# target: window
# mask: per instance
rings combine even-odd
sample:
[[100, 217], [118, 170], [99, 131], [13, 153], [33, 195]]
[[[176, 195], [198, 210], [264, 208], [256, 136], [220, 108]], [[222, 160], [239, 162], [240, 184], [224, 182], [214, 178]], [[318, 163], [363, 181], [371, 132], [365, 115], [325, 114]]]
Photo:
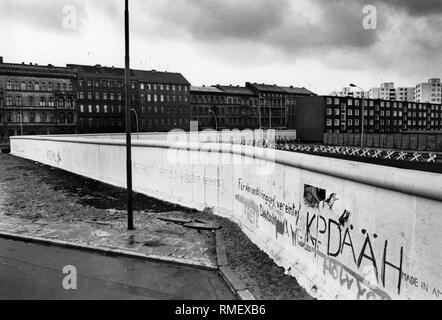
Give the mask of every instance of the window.
[[80, 112], [83, 113], [84, 113], [84, 105], [81, 104], [80, 107]]
[[42, 113], [40, 116], [40, 122], [44, 122], [43, 123], [47, 122], [47, 117], [46, 113]]
[[96, 105], [96, 113], [100, 113], [100, 106], [98, 105]]
[[41, 97], [40, 100], [40, 105], [41, 107], [45, 107], [46, 103], [45, 97]]
[[18, 96], [17, 95], [16, 101], [16, 105], [20, 107], [22, 106], [22, 97]]
[[7, 90], [12, 90], [12, 82], [11, 81], [7, 81]]
[[12, 97], [8, 96], [6, 99], [6, 106], [12, 106]]

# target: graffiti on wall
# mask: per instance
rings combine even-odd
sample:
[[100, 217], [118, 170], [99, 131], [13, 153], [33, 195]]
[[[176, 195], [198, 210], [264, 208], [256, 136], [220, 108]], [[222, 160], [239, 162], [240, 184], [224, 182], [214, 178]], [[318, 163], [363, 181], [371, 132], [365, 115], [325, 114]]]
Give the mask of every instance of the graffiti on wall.
[[[397, 246], [393, 247], [390, 239], [382, 239], [374, 232], [370, 232], [365, 228], [358, 228], [351, 222], [352, 211], [348, 208], [336, 205], [340, 200], [339, 195], [311, 185], [304, 185], [303, 196], [303, 204], [288, 203], [280, 200], [273, 194], [267, 193], [259, 187], [252, 186], [239, 178], [237, 185], [238, 192], [234, 195], [237, 203], [242, 206], [244, 215], [250, 225], [256, 228], [264, 227], [263, 223], [270, 223], [273, 227], [275, 240], [283, 238], [288, 239], [292, 246], [302, 249], [306, 254], [322, 260], [322, 275], [327, 278], [332, 277], [343, 290], [353, 290], [356, 299], [391, 299], [391, 295], [387, 291], [401, 296], [405, 283], [409, 289], [409, 280], [404, 278], [404, 246]], [[427, 288], [428, 284], [421, 282], [418, 286], [425, 289], [430, 293], [432, 289]], [[439, 290], [433, 289], [433, 295], [437, 297], [441, 296]]]
[[60, 164], [62, 160], [60, 152], [56, 152], [49, 150], [46, 155], [47, 156], [47, 160], [51, 163], [58, 165], [60, 165]]

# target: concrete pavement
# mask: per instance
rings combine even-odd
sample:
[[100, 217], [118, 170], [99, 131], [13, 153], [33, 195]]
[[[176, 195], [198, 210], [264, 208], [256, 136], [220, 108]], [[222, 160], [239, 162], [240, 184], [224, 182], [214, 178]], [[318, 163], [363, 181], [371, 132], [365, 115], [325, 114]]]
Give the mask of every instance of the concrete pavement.
[[[216, 272], [187, 267], [120, 257], [116, 258], [77, 250], [39, 245], [0, 239], [0, 299], [85, 299], [89, 300], [100, 299], [157, 299], [166, 300], [197, 299], [218, 300], [235, 299], [235, 296]], [[64, 278], [63, 269], [67, 265], [71, 265], [76, 267], [78, 274], [77, 290], [64, 290], [62, 283]]]

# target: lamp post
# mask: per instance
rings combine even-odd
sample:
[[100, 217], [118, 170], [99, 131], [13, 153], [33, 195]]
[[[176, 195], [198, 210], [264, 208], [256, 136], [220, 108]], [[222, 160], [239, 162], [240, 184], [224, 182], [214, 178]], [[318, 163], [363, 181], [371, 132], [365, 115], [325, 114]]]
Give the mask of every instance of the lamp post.
[[209, 112], [213, 114], [214, 115], [215, 123], [215, 127], [216, 131], [218, 131], [217, 118], [215, 113], [210, 109], [209, 108]]
[[128, 220], [127, 222], [128, 230], [134, 230], [133, 219], [132, 192], [132, 167], [131, 144], [131, 115], [130, 100], [131, 96], [130, 91], [130, 65], [129, 36], [129, 1], [125, 0], [125, 99], [126, 133], [126, 159], [127, 181], [127, 210]]
[[365, 103], [364, 97], [364, 93], [365, 91], [360, 87], [354, 84], [350, 84], [350, 87], [354, 87], [360, 89], [362, 92], [362, 115], [361, 132], [361, 148], [364, 148], [364, 135], [365, 117], [365, 110], [364, 101]]
[[131, 108], [131, 111], [133, 111], [135, 115], [136, 119], [137, 133], [139, 133], [139, 123], [137, 111], [133, 108]]
[[21, 108], [19, 108], [20, 124], [20, 130], [21, 134], [19, 135], [23, 136], [23, 114], [21, 110]]
[[261, 110], [259, 106], [253, 105], [255, 106], [248, 106], [251, 108], [258, 108], [258, 113], [259, 125], [259, 129], [263, 128], [262, 127], [261, 112], [260, 112]]

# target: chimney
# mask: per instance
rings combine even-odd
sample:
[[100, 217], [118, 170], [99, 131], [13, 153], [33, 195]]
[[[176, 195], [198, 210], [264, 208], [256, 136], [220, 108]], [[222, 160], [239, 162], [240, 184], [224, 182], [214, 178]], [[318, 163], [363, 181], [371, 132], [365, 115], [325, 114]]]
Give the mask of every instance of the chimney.
[[3, 64], [3, 56], [0, 56], [0, 64]]

